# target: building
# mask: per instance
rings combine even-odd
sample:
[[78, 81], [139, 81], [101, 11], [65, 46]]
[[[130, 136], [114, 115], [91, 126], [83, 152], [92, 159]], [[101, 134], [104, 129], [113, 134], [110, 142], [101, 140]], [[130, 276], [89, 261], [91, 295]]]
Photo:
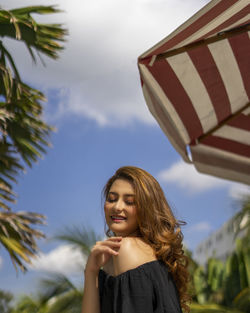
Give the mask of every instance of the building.
[[236, 229], [236, 225], [239, 224], [241, 229], [245, 226], [248, 219], [248, 216], [245, 215], [241, 221], [235, 221], [235, 216], [225, 223], [223, 225], [221, 228], [214, 232], [207, 238], [200, 243], [197, 247], [194, 252], [193, 257], [197, 263], [201, 265], [205, 265], [207, 261], [210, 257], [215, 257], [221, 261], [225, 261], [230, 254], [235, 250], [235, 238], [241, 238], [245, 235], [246, 230], [241, 230], [236, 237], [235, 237]]

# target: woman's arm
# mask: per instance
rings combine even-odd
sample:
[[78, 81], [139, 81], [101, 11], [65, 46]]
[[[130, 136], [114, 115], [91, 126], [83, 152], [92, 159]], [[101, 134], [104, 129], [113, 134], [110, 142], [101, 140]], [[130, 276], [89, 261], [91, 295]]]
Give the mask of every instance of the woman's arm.
[[120, 248], [122, 237], [112, 237], [106, 240], [97, 242], [92, 249], [88, 259], [84, 273], [85, 273], [84, 290], [82, 306], [82, 313], [101, 313], [100, 310], [99, 289], [98, 286], [98, 275], [100, 268], [108, 262], [112, 255], [117, 255]]
[[98, 273], [93, 272], [86, 270], [85, 271], [84, 289], [83, 293], [82, 312], [83, 313], [100, 313], [99, 293], [98, 284]]

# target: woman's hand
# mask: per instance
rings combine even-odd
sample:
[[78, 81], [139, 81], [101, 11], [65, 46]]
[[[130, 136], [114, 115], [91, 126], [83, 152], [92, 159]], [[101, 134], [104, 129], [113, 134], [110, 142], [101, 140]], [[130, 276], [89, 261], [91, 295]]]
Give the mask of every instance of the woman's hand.
[[88, 258], [87, 263], [85, 268], [85, 272], [93, 272], [97, 274], [102, 266], [103, 266], [108, 262], [112, 255], [118, 255], [118, 252], [120, 248], [121, 244], [122, 237], [111, 237], [106, 240], [102, 241], [97, 241], [95, 245], [94, 245]]

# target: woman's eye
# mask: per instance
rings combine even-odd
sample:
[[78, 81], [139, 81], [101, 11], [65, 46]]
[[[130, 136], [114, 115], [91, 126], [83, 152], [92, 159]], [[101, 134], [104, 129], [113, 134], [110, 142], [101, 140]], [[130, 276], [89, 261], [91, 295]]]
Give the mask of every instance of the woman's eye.
[[129, 205], [134, 205], [136, 203], [133, 201], [126, 201], [126, 204]]
[[107, 200], [105, 201], [111, 202], [111, 203], [116, 201], [116, 199], [114, 198], [107, 198]]

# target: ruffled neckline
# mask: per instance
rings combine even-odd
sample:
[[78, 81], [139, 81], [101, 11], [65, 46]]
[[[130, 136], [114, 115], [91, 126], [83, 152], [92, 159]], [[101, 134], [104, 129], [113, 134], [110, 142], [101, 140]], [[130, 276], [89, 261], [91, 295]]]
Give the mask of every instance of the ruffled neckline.
[[153, 260], [142, 264], [134, 268], [128, 270], [115, 276], [112, 275], [106, 272], [102, 269], [99, 270], [99, 272], [101, 272], [106, 276], [113, 279], [117, 279], [132, 272], [137, 271], [152, 265], [155, 264], [162, 262], [161, 260], [155, 259], [157, 260]]

